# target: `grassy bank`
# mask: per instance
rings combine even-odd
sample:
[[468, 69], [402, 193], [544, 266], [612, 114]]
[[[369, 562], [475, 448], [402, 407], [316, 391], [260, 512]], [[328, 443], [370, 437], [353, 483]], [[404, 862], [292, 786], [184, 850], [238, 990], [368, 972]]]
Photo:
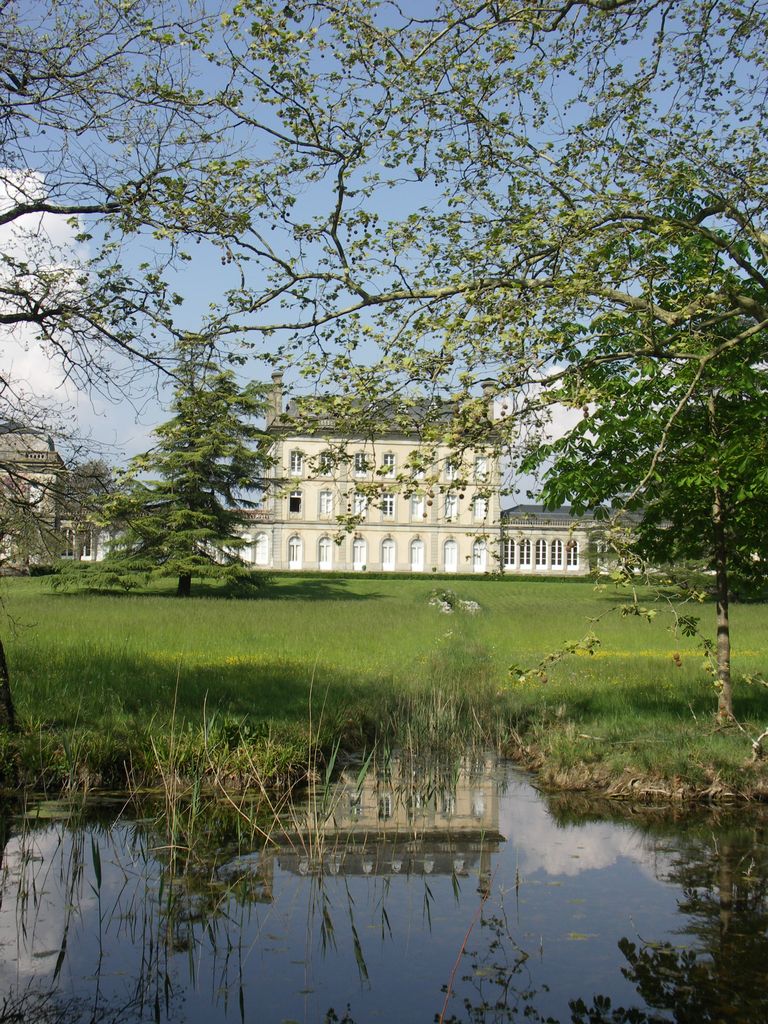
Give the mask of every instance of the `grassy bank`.
[[[714, 725], [715, 694], [696, 640], [673, 635], [663, 604], [653, 622], [612, 613], [618, 595], [585, 581], [457, 579], [450, 586], [458, 598], [479, 603], [476, 615], [460, 607], [448, 615], [429, 603], [431, 591], [448, 586], [444, 581], [281, 577], [257, 598], [235, 599], [216, 589], [182, 602], [172, 596], [172, 589], [129, 595], [58, 594], [42, 579], [4, 581], [5, 638], [21, 734], [1, 744], [0, 766], [5, 777], [52, 789], [93, 785], [153, 784], [163, 777], [209, 777], [228, 785], [279, 782], [302, 772], [309, 761], [330, 751], [338, 738], [344, 750], [370, 749], [373, 742], [434, 753], [468, 744], [495, 745], [537, 768], [544, 783], [573, 788], [594, 785], [620, 794], [758, 794], [768, 787], [766, 769], [751, 764], [749, 738], [735, 727], [718, 731]], [[734, 669], [736, 680], [768, 670], [768, 606], [739, 604], [733, 609]], [[737, 716], [753, 736], [768, 725], [768, 691], [758, 683], [737, 683]], [[580, 650], [547, 664], [546, 676], [509, 674], [509, 665], [529, 668], [592, 630], [601, 638], [594, 655]], [[705, 605], [696, 611], [708, 627], [712, 609]]]

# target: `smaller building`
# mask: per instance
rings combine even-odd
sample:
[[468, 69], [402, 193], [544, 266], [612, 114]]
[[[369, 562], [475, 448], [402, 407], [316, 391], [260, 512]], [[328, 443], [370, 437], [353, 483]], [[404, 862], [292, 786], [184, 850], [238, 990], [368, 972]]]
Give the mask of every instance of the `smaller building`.
[[519, 504], [501, 512], [500, 571], [505, 574], [537, 575], [587, 575], [590, 571], [590, 540], [598, 525], [592, 516], [575, 517], [567, 506], [547, 511], [543, 506], [534, 504]]
[[18, 424], [7, 422], [0, 425], [0, 561], [7, 570], [26, 571], [32, 564], [47, 560], [58, 552], [60, 539], [57, 485], [65, 467], [50, 437], [44, 433]]

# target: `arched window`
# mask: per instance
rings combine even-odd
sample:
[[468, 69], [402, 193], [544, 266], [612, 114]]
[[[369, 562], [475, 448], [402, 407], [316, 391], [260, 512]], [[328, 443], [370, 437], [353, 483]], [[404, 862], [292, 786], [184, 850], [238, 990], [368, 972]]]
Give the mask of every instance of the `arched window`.
[[481, 539], [476, 539], [473, 545], [472, 554], [473, 571], [476, 573], [482, 573], [486, 571], [487, 567], [487, 546], [485, 540]]
[[535, 546], [535, 563], [536, 567], [543, 567], [546, 565], [547, 543], [545, 539], [537, 539]]
[[505, 538], [502, 543], [502, 563], [504, 567], [513, 567], [515, 563], [515, 540], [510, 538]]
[[318, 543], [318, 569], [327, 571], [332, 569], [333, 562], [332, 549], [333, 548], [332, 541], [327, 537], [321, 537]]
[[288, 539], [288, 566], [289, 570], [302, 569], [302, 543], [299, 536], [295, 535]]
[[520, 541], [519, 547], [520, 565], [527, 567], [531, 565], [531, 540], [526, 538]]
[[269, 561], [269, 539], [267, 534], [262, 532], [256, 535], [253, 545], [253, 560], [256, 565], [268, 565]]
[[422, 572], [424, 569], [424, 542], [417, 538], [412, 541], [410, 545], [410, 567], [412, 572]]
[[447, 540], [444, 545], [443, 554], [444, 552], [444, 570], [447, 572], [458, 572], [458, 544], [453, 540]]
[[578, 543], [574, 540], [570, 540], [566, 546], [566, 563], [568, 569], [577, 569], [579, 566], [579, 548]]
[[563, 548], [562, 541], [558, 539], [554, 539], [551, 543], [551, 564], [552, 568], [561, 568], [563, 564]]
[[366, 552], [367, 548], [366, 542], [361, 538], [357, 538], [353, 541], [352, 550], [353, 571], [363, 571], [366, 566], [367, 556]]
[[396, 566], [396, 548], [394, 540], [390, 539], [385, 539], [382, 543], [381, 551], [382, 569], [385, 571], [394, 571]]

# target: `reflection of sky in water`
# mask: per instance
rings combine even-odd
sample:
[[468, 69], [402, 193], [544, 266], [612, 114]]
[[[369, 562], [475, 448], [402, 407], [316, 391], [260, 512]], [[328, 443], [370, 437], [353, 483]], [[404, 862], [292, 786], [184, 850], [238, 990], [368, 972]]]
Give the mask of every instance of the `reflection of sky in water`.
[[[283, 849], [262, 865], [258, 854], [243, 855], [222, 866], [210, 887], [202, 874], [190, 903], [181, 887], [172, 928], [157, 906], [162, 864], [141, 854], [135, 825], [70, 835], [57, 823], [10, 841], [5, 852], [5, 886], [0, 914], [0, 982], [7, 993], [29, 985], [51, 986], [64, 938], [67, 948], [55, 986], [59, 999], [73, 994], [86, 1000], [85, 1021], [96, 1008], [126, 1009], [120, 1020], [167, 1019], [191, 1022], [238, 1021], [241, 984], [247, 1021], [321, 1022], [330, 1006], [341, 1016], [349, 1002], [354, 1022], [394, 1021], [428, 1024], [443, 1007], [443, 993], [471, 924], [467, 949], [484, 953], [494, 935], [480, 923], [481, 890], [491, 889], [482, 915], [504, 917], [510, 934], [497, 954], [515, 960], [517, 948], [530, 953], [512, 987], [538, 989], [537, 1011], [569, 1021], [567, 1000], [602, 993], [629, 1006], [639, 1004], [634, 988], [622, 976], [618, 939], [668, 938], [681, 926], [676, 887], [656, 880], [669, 864], [670, 840], [658, 844], [630, 827], [604, 823], [559, 827], [549, 816], [541, 799], [522, 777], [514, 774], [499, 804], [498, 830], [507, 842], [487, 841], [479, 834], [413, 844], [408, 836], [356, 851], [341, 846], [327, 853], [325, 880], [320, 888], [309, 857]], [[264, 902], [241, 902], [228, 896], [227, 886], [240, 876], [259, 882], [251, 887]], [[94, 876], [91, 834], [99, 847], [102, 872], [99, 900]], [[464, 959], [456, 972], [457, 988], [475, 998], [472, 984], [460, 981], [471, 965]], [[461, 1014], [460, 999], [455, 999], [449, 1012]]]
[[554, 876], [576, 876], [586, 871], [602, 869], [615, 864], [622, 858], [628, 858], [651, 878], [655, 878], [659, 867], [658, 852], [650, 847], [646, 838], [630, 827], [620, 827], [611, 823], [596, 823], [581, 825], [576, 829], [559, 827], [552, 819], [543, 803], [527, 782], [511, 781], [500, 807], [499, 831], [515, 849], [520, 872], [526, 876], [541, 872]]

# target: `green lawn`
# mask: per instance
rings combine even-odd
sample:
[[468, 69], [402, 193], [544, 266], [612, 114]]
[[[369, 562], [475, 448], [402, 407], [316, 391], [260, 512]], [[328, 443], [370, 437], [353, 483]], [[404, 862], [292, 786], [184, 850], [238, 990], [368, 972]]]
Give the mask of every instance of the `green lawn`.
[[[293, 760], [305, 758], [310, 728], [326, 749], [338, 735], [346, 747], [369, 745], [375, 737], [391, 743], [440, 743], [452, 736], [514, 747], [520, 737], [529, 760], [541, 763], [544, 777], [569, 786], [589, 772], [601, 787], [634, 774], [673, 782], [678, 776], [701, 790], [721, 782], [742, 788], [760, 777], [746, 766], [751, 745], [736, 729], [718, 733], [712, 724], [716, 698], [696, 640], [674, 636], [665, 602], [660, 602], [655, 620], [620, 616], [612, 610], [623, 596], [585, 581], [377, 579], [361, 577], [278, 577], [256, 598], [238, 599], [210, 589], [186, 601], [174, 598], [172, 589], [123, 596], [54, 592], [46, 579], [4, 580], [5, 640], [22, 735], [20, 758], [27, 775], [67, 784], [80, 777], [117, 782], [127, 763], [140, 779], [149, 779], [171, 743], [175, 757], [210, 765], [226, 749], [232, 776], [244, 773], [256, 747], [276, 773]], [[737, 679], [768, 670], [768, 607], [738, 604], [733, 608], [734, 672]], [[760, 732], [768, 718], [768, 691], [758, 683], [737, 685], [737, 713], [749, 730]], [[546, 666], [546, 683], [531, 674], [522, 685], [508, 671], [510, 664], [526, 669], [592, 631], [601, 639], [595, 654], [568, 654]], [[445, 588], [480, 605], [480, 612], [444, 614], [428, 603], [432, 590]], [[714, 609], [705, 603], [695, 609], [710, 635]]]

